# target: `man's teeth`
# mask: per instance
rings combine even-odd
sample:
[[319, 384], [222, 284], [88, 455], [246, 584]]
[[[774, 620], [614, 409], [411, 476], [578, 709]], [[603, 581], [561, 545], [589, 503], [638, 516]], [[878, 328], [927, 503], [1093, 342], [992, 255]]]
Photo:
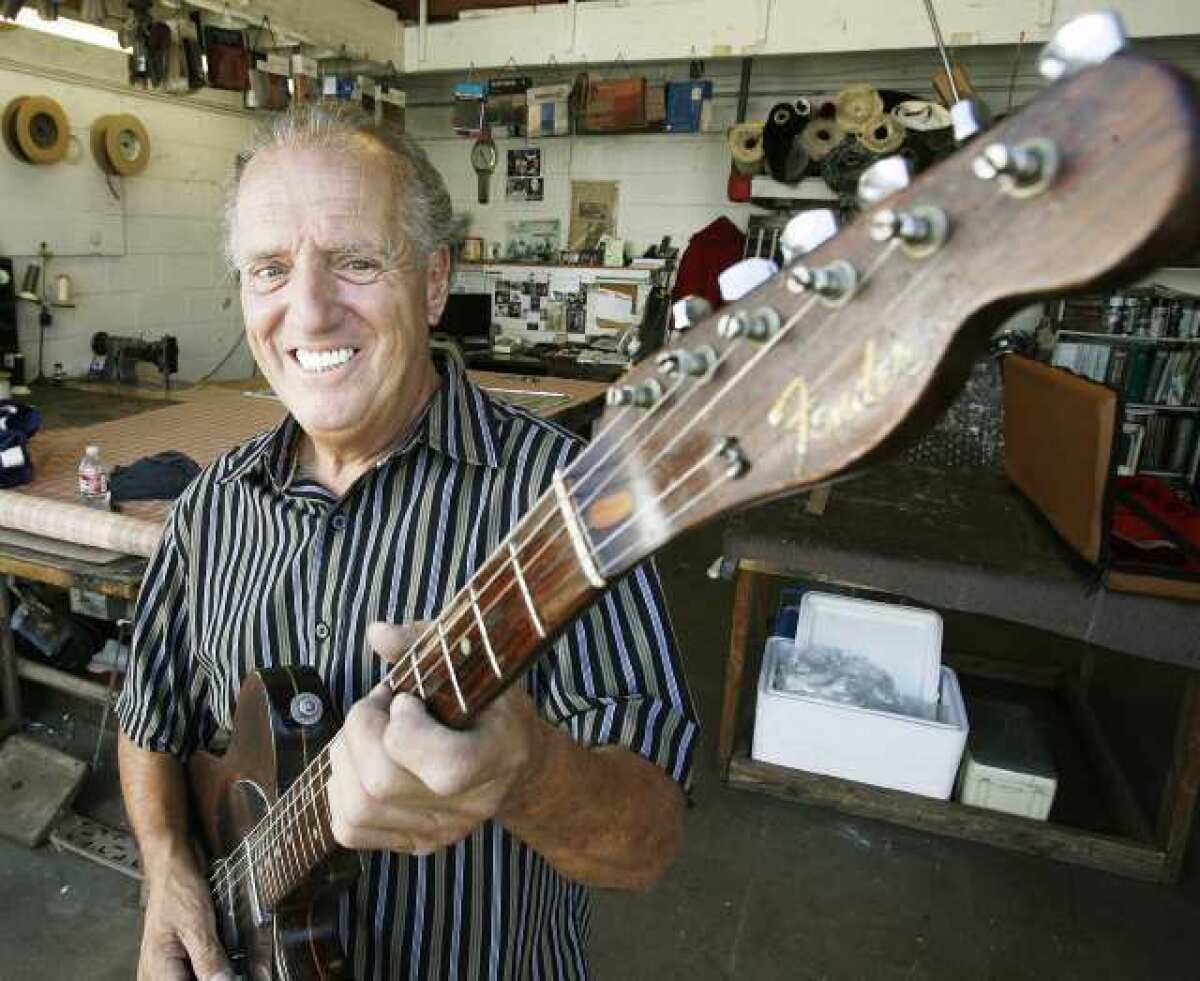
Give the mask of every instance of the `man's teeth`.
[[318, 351], [310, 351], [299, 348], [295, 351], [296, 358], [303, 370], [310, 372], [320, 372], [329, 370], [345, 363], [351, 359], [357, 351], [353, 348], [348, 347], [339, 349]]

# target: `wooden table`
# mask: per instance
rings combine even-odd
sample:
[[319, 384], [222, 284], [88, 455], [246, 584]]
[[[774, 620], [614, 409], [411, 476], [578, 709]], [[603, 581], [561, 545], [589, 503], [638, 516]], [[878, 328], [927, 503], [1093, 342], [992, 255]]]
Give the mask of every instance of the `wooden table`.
[[[735, 577], [735, 600], [718, 742], [718, 766], [730, 784], [935, 832], [1039, 854], [1147, 880], [1171, 882], [1178, 878], [1200, 789], [1200, 604], [1107, 592], [1001, 475], [892, 465], [835, 486], [823, 507], [811, 497], [793, 498], [744, 513], [731, 520], [724, 537], [725, 564]], [[1047, 641], [1035, 657], [996, 657], [947, 652], [944, 659], [959, 672], [1060, 693], [1101, 783], [1118, 835], [1018, 817], [756, 762], [748, 754], [749, 725], [738, 726], [747, 672], [755, 679], [768, 587], [780, 577], [796, 577], [817, 585], [878, 595], [1034, 628], [1030, 633]], [[1098, 656], [1103, 649], [1179, 667], [1174, 744], [1155, 819], [1146, 814], [1090, 702]]]

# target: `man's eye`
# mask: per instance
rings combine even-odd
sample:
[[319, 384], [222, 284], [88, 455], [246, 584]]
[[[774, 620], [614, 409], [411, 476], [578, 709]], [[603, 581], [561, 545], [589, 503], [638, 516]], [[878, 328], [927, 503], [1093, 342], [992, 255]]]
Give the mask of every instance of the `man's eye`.
[[286, 275], [286, 269], [280, 264], [276, 263], [255, 267], [250, 270], [250, 277], [256, 282], [260, 284], [268, 284], [276, 282], [281, 279]]
[[375, 275], [381, 271], [383, 265], [376, 259], [363, 256], [346, 256], [339, 259], [336, 264], [336, 268], [341, 271], [358, 276], [369, 275]]

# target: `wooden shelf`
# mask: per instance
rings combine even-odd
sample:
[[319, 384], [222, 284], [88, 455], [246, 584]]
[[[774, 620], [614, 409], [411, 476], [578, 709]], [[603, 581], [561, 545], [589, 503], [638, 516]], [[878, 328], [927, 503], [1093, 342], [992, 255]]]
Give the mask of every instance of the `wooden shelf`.
[[1058, 337], [1082, 338], [1103, 343], [1120, 343], [1166, 345], [1187, 345], [1200, 344], [1200, 338], [1154, 337], [1147, 337], [1132, 335], [1077, 331], [1066, 329], [1060, 329], [1056, 332]]
[[1200, 413], [1200, 406], [1194, 405], [1186, 405], [1180, 406], [1150, 403], [1125, 403], [1124, 409], [1141, 411], [1150, 410], [1154, 412], [1189, 414], [1187, 413]]

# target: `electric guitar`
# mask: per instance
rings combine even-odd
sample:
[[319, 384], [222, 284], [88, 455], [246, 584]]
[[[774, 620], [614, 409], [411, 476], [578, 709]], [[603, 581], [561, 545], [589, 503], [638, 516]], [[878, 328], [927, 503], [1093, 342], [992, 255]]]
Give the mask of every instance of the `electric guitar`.
[[[1001, 315], [1034, 299], [1126, 277], [1200, 246], [1200, 128], [1194, 84], [1169, 67], [1123, 54], [1072, 73], [1025, 108], [882, 201], [741, 300], [679, 332], [672, 347], [634, 368], [611, 392], [598, 435], [447, 605], [436, 622], [387, 677], [393, 690], [416, 693], [446, 725], [464, 726], [521, 674], [603, 589], [670, 539], [718, 515], [812, 486], [888, 452], [920, 431], [953, 396]], [[326, 785], [337, 720], [321, 682], [309, 669], [279, 669], [249, 675], [241, 690], [231, 744], [222, 758], [198, 753], [190, 764], [194, 800], [214, 862], [211, 884], [221, 935], [239, 971], [253, 978], [343, 977], [347, 969], [336, 939], [334, 900], [358, 871], [357, 857], [337, 846], [331, 833]]]

